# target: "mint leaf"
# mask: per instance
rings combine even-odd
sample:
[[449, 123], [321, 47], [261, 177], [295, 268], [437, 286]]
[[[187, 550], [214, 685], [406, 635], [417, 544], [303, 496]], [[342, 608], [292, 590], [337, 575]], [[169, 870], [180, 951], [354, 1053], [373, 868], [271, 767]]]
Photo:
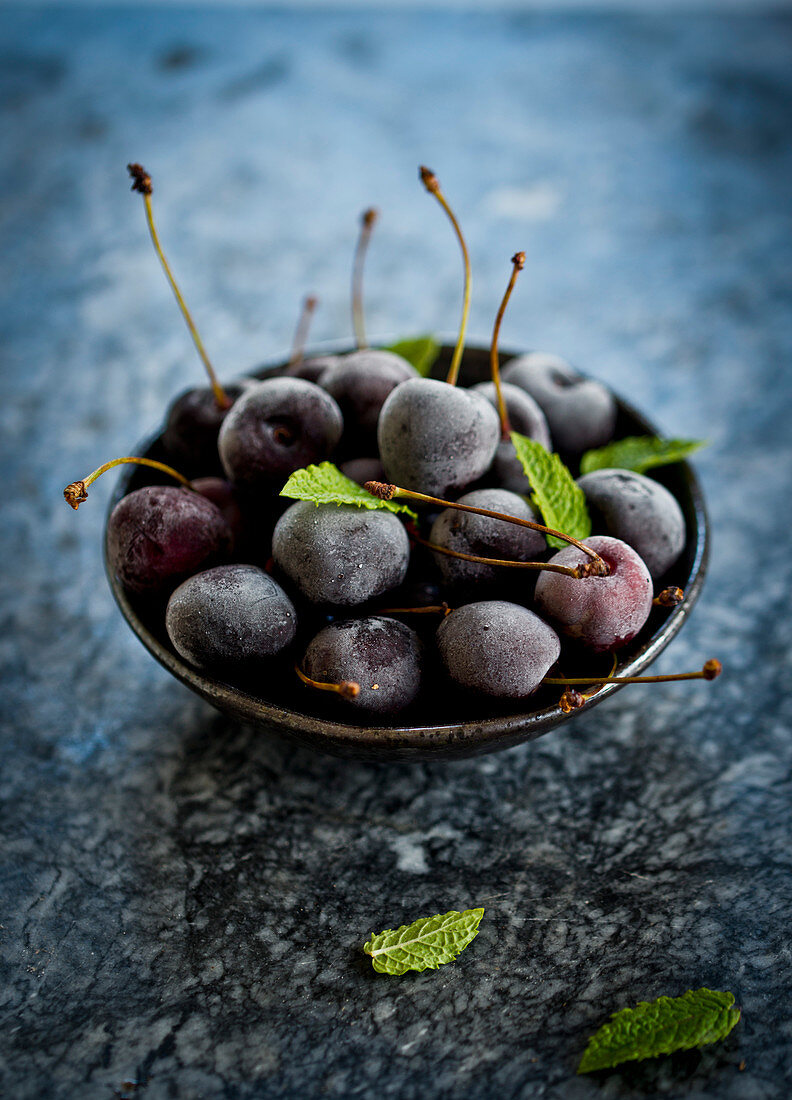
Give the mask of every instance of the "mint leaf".
[[452, 910], [445, 914], [419, 919], [411, 924], [372, 935], [363, 948], [364, 952], [371, 956], [374, 970], [381, 973], [400, 975], [410, 970], [423, 971], [427, 969], [434, 969], [455, 959], [477, 934], [479, 924], [484, 912], [482, 907], [461, 912]]
[[733, 1007], [734, 995], [702, 988], [675, 998], [663, 996], [652, 1002], [640, 1002], [636, 1007], [619, 1010], [590, 1038], [577, 1072], [584, 1073], [612, 1067], [626, 1061], [643, 1059], [697, 1047], [723, 1039], [740, 1020], [740, 1010]]
[[663, 439], [649, 436], [625, 438], [598, 449], [588, 451], [583, 455], [580, 466], [582, 475], [603, 468], [619, 468], [641, 473], [653, 467], [667, 465], [680, 461], [700, 448], [706, 445], [706, 441], [675, 439]]
[[312, 465], [293, 471], [279, 495], [299, 500], [310, 501], [317, 505], [331, 503], [339, 505], [354, 505], [370, 509], [383, 509], [395, 513], [406, 513], [417, 519], [416, 513], [402, 502], [381, 500], [373, 496], [362, 487], [342, 473], [333, 463], [324, 462], [319, 465]]
[[[541, 444], [516, 432], [511, 432], [511, 439], [526, 476], [530, 483], [535, 503], [540, 512], [545, 525], [564, 532], [579, 540], [585, 539], [591, 532], [591, 525], [584, 494], [558, 455], [552, 454]], [[547, 536], [548, 545], [555, 548], [564, 548], [570, 544], [553, 536]]]
[[407, 360], [418, 372], [422, 377], [428, 377], [440, 351], [440, 344], [430, 335], [401, 340], [383, 349], [398, 355]]

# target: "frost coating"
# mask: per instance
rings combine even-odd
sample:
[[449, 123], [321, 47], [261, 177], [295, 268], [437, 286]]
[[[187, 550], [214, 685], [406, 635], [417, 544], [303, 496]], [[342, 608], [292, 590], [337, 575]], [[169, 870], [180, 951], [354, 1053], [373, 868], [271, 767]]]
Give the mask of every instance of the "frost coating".
[[[537, 403], [527, 392], [512, 384], [502, 382], [501, 387], [511, 429], [540, 443], [548, 451], [552, 450], [551, 438], [546, 417]], [[494, 470], [502, 487], [516, 493], [529, 494], [530, 484], [516, 455], [513, 443], [509, 440], [500, 440], [493, 464]], [[473, 391], [482, 394], [497, 411], [497, 394], [494, 382], [482, 382], [472, 387]]]
[[560, 654], [560, 641], [554, 630], [538, 616], [524, 607], [504, 601], [481, 601], [458, 608], [443, 621], [437, 631], [437, 643], [443, 663], [452, 678], [464, 687], [496, 697], [521, 698], [532, 694]]
[[500, 426], [495, 409], [479, 393], [450, 386], [446, 383], [430, 379], [413, 379], [399, 385], [385, 401], [379, 418], [378, 439], [381, 459], [391, 482], [411, 490], [442, 497], [463, 488], [485, 473], [491, 463], [498, 445]]
[[[517, 561], [532, 561], [545, 554], [547, 548], [544, 535], [540, 532], [503, 521], [448, 508], [439, 515], [432, 526], [429, 541], [453, 550], [478, 556]], [[489, 566], [435, 553], [435, 560], [446, 583], [485, 583], [503, 579], [510, 573], [506, 567]], [[522, 497], [502, 489], [480, 489], [461, 496], [458, 503], [499, 512], [524, 520], [537, 521], [534, 513]], [[519, 585], [518, 576], [512, 571], [512, 580]]]
[[353, 698], [344, 700], [347, 706], [373, 713], [385, 714], [398, 712], [410, 704], [419, 692], [421, 678], [421, 644], [415, 632], [399, 621], [384, 616], [373, 616], [366, 618], [337, 621], [322, 629], [308, 645], [303, 662], [303, 671], [314, 680], [336, 683], [350, 681], [359, 684], [360, 692]]
[[263, 660], [279, 652], [293, 640], [296, 629], [295, 609], [283, 589], [266, 573], [256, 566], [234, 564], [214, 568], [197, 574], [182, 583], [171, 596], [166, 610], [166, 631], [177, 652], [194, 666], [206, 669], [253, 670]]
[[612, 438], [616, 421], [616, 406], [612, 395], [601, 383], [581, 377], [563, 358], [546, 353], [533, 352], [510, 361], [502, 372], [503, 380], [521, 388], [534, 398], [545, 414], [555, 447], [561, 451], [578, 452], [601, 446]]
[[370, 511], [351, 505], [316, 505], [307, 501], [298, 501], [287, 509], [276, 524], [272, 544], [273, 558], [306, 598], [313, 602], [347, 606], [360, 604], [400, 584], [406, 573], [409, 557], [409, 542], [405, 529], [394, 514], [383, 511]]
[[[624, 542], [607, 536], [591, 536], [584, 542], [609, 565], [610, 575], [577, 579], [558, 573], [543, 572], [537, 580], [535, 594], [537, 607], [555, 621], [567, 635], [598, 651], [606, 651], [617, 648], [633, 638], [644, 625], [651, 611], [653, 594], [651, 575], [639, 555]], [[553, 555], [549, 562], [570, 566], [582, 564], [589, 560], [583, 551], [574, 546]]]
[[606, 533], [629, 544], [643, 560], [655, 580], [663, 575], [678, 558], [685, 544], [685, 521], [680, 506], [670, 492], [659, 483], [641, 474], [620, 469], [600, 469], [578, 479], [578, 485], [583, 489], [594, 523], [604, 529]]

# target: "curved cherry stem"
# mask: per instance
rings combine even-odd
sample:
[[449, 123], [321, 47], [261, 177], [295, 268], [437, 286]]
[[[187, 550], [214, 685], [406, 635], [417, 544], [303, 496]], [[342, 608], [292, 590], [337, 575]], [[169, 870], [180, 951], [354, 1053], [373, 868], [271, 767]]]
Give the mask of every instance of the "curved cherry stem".
[[709, 659], [699, 671], [687, 673], [652, 676], [640, 676], [636, 677], [614, 676], [606, 677], [596, 680], [589, 678], [577, 678], [547, 677], [543, 678], [542, 683], [559, 685], [584, 685], [614, 683], [618, 684], [637, 683], [655, 683], [702, 679], [707, 680], [714, 680], [722, 673], [722, 663], [716, 659]]
[[339, 694], [346, 699], [353, 699], [360, 693], [360, 685], [353, 681], [341, 681], [337, 683], [314, 680], [303, 672], [299, 665], [295, 664], [294, 669], [300, 680], [308, 686], [318, 690], [333, 692]]
[[352, 280], [352, 319], [357, 349], [364, 349], [368, 347], [365, 330], [363, 296], [363, 273], [366, 254], [374, 226], [379, 216], [376, 208], [368, 208], [361, 217], [361, 228], [354, 256]]
[[529, 562], [489, 558], [451, 549], [431, 542], [419, 534], [412, 523], [407, 523], [406, 528], [411, 538], [416, 542], [434, 552], [471, 562], [491, 566], [500, 566], [537, 571], [546, 571], [560, 573], [578, 579], [585, 575], [579, 572], [580, 567], [572, 567], [543, 562]]
[[289, 368], [296, 367], [302, 360], [312, 317], [319, 300], [314, 296], [309, 296], [305, 298], [294, 336], [290, 358], [288, 364]]
[[156, 469], [169, 475], [191, 490], [196, 491], [194, 485], [180, 473], [171, 467], [159, 461], [136, 456], [125, 456], [105, 463], [83, 479], [74, 482], [67, 486], [63, 491], [64, 498], [69, 505], [76, 510], [87, 498], [87, 488], [99, 477], [110, 469], [122, 464], [134, 464]]
[[[538, 531], [562, 539], [584, 552], [592, 560], [588, 565], [575, 567], [572, 574], [578, 577], [589, 576], [608, 576], [610, 571], [608, 565], [594, 550], [575, 538], [565, 533], [535, 522], [518, 518], [499, 512], [445, 500], [416, 492], [395, 485], [374, 481], [364, 483], [363, 488], [376, 497], [383, 500], [398, 498], [409, 499], [445, 508], [451, 508], [499, 520]], [[562, 567], [555, 567], [553, 571], [561, 571]], [[568, 567], [563, 567], [563, 572], [569, 572]]]
[[498, 347], [499, 334], [503, 316], [519, 273], [524, 268], [525, 260], [525, 253], [521, 251], [516, 253], [512, 258], [513, 267], [510, 280], [498, 311], [494, 326], [490, 351], [490, 359], [491, 375], [496, 391], [498, 411], [501, 424], [502, 439], [506, 440], [510, 439], [511, 427], [506, 406], [502, 392], [499, 366]]
[[471, 298], [471, 270], [468, 249], [458, 221], [443, 194], [436, 176], [430, 169], [421, 166], [419, 170], [420, 177], [427, 191], [435, 197], [449, 218], [460, 245], [463, 258], [465, 273], [462, 315], [458, 337], [446, 381], [456, 386], [463, 352]]
[[232, 403], [219, 381], [171, 269], [161, 246], [154, 221], [151, 202], [152, 186], [151, 177], [140, 164], [128, 164], [127, 168], [133, 181], [132, 189], [143, 196], [148, 227], [152, 242], [163, 269], [183, 316], [196, 348], [206, 370], [217, 406], [221, 409], [228, 409]]

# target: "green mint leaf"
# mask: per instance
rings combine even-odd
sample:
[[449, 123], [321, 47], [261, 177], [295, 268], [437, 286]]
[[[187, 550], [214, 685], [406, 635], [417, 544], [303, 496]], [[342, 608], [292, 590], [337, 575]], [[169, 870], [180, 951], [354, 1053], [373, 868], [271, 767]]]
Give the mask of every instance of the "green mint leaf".
[[440, 344], [430, 335], [401, 340], [383, 349], [398, 355], [408, 361], [418, 372], [423, 377], [428, 377], [440, 351]]
[[406, 513], [417, 520], [416, 513], [402, 502], [381, 500], [373, 496], [362, 487], [342, 473], [333, 463], [325, 462], [318, 465], [310, 465], [292, 472], [279, 495], [299, 500], [310, 501], [317, 505], [331, 503], [339, 505], [354, 505], [370, 509], [387, 510], [394, 513]]
[[740, 1018], [740, 1010], [734, 1007], [734, 995], [702, 988], [675, 998], [663, 996], [652, 1002], [640, 1002], [636, 1007], [619, 1010], [590, 1038], [577, 1072], [586, 1073], [612, 1067], [626, 1061], [638, 1060], [702, 1046], [723, 1039], [733, 1028]]
[[419, 919], [411, 924], [372, 935], [363, 948], [364, 952], [371, 956], [374, 971], [400, 976], [409, 970], [423, 971], [427, 969], [436, 969], [443, 964], [453, 961], [478, 933], [478, 927], [484, 912], [483, 907], [462, 911], [450, 911], [445, 914]]
[[[534, 501], [545, 525], [561, 531], [579, 540], [587, 538], [591, 532], [591, 523], [584, 494], [558, 455], [552, 454], [541, 444], [516, 432], [511, 432], [511, 438], [516, 452], [531, 486]], [[552, 548], [563, 548], [570, 544], [553, 536], [547, 536], [547, 542]]]
[[700, 448], [706, 445], [706, 441], [676, 439], [664, 439], [648, 436], [632, 436], [612, 443], [604, 447], [586, 452], [581, 459], [581, 474], [586, 474], [598, 469], [619, 468], [641, 473], [653, 467], [667, 465], [680, 461]]

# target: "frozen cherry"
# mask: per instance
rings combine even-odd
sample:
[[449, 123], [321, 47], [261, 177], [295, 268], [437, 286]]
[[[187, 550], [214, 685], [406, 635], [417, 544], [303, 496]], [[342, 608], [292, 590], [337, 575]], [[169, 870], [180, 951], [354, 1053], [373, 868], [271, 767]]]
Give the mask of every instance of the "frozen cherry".
[[500, 430], [497, 413], [490, 403], [478, 393], [456, 388], [443, 381], [417, 378], [398, 385], [385, 401], [380, 415], [378, 437], [381, 460], [390, 480], [402, 486], [441, 497], [461, 490], [483, 475], [490, 467], [499, 442]]
[[[471, 513], [449, 508], [443, 511], [434, 522], [429, 538], [430, 542], [455, 551], [482, 557], [530, 562], [546, 552], [546, 539], [539, 531]], [[435, 559], [445, 582], [449, 584], [483, 584], [503, 579], [504, 569], [436, 553]], [[462, 496], [457, 503], [499, 512], [522, 519], [531, 520], [535, 518], [531, 508], [522, 497], [501, 489], [479, 489]]]
[[166, 630], [175, 650], [192, 665], [207, 672], [250, 674], [265, 670], [267, 660], [290, 644], [296, 632], [296, 613], [291, 601], [277, 582], [260, 568], [250, 565], [233, 564], [218, 566], [189, 577], [171, 595], [166, 612]]
[[335, 401], [317, 385], [300, 378], [277, 377], [255, 384], [233, 406], [220, 431], [218, 446], [224, 470], [233, 483], [246, 490], [268, 489], [282, 485], [293, 470], [327, 459], [339, 440], [343, 429], [342, 415]]
[[344, 420], [344, 432], [342, 444], [345, 453], [374, 453], [377, 443], [377, 426], [382, 406], [388, 396], [400, 383], [419, 377], [415, 368], [400, 356], [384, 350], [367, 349], [354, 352], [341, 358], [321, 375], [318, 383], [339, 404]]
[[644, 561], [653, 579], [661, 577], [677, 560], [685, 545], [685, 520], [679, 504], [669, 491], [658, 482], [636, 472], [620, 469], [599, 469], [583, 476], [577, 481], [585, 494], [594, 527], [630, 545]]
[[[605, 576], [594, 575], [576, 578], [557, 573], [543, 572], [536, 582], [535, 599], [539, 611], [547, 615], [564, 633], [596, 651], [610, 651], [628, 642], [641, 630], [651, 611], [653, 594], [651, 577], [645, 564], [636, 552], [624, 542], [607, 536], [592, 536], [585, 540], [585, 545], [594, 550], [607, 564], [610, 572]], [[568, 547], [550, 558], [550, 564], [575, 566], [585, 562], [583, 552], [576, 547]]]
[[223, 560], [232, 546], [232, 534], [220, 510], [202, 495], [184, 487], [148, 486], [127, 494], [113, 509], [107, 523], [107, 553], [110, 566], [126, 588], [138, 593], [159, 591], [173, 585], [189, 575]]
[[406, 625], [389, 617], [372, 616], [364, 618], [337, 621], [322, 629], [308, 645], [299, 675], [303, 681], [315, 689], [333, 691], [352, 707], [376, 714], [391, 714], [402, 710], [414, 700], [420, 688], [422, 647], [417, 635]]
[[404, 527], [395, 515], [389, 512], [368, 510], [351, 505], [318, 505], [305, 501], [299, 501], [289, 507], [279, 520], [273, 533], [272, 549], [274, 561], [310, 602], [346, 606], [361, 604], [397, 586], [404, 580], [409, 560], [409, 541]]
[[533, 693], [560, 654], [560, 641], [554, 630], [536, 614], [522, 606], [504, 601], [482, 601], [462, 606], [443, 619], [437, 631], [437, 642], [442, 661], [453, 681], [466, 688], [492, 696], [506, 698], [522, 698]]
[[560, 357], [545, 353], [533, 352], [510, 361], [502, 372], [503, 380], [519, 387], [532, 396], [545, 414], [555, 447], [564, 452], [578, 453], [606, 444], [613, 436], [616, 419], [616, 406], [612, 394], [600, 382], [584, 378]]

